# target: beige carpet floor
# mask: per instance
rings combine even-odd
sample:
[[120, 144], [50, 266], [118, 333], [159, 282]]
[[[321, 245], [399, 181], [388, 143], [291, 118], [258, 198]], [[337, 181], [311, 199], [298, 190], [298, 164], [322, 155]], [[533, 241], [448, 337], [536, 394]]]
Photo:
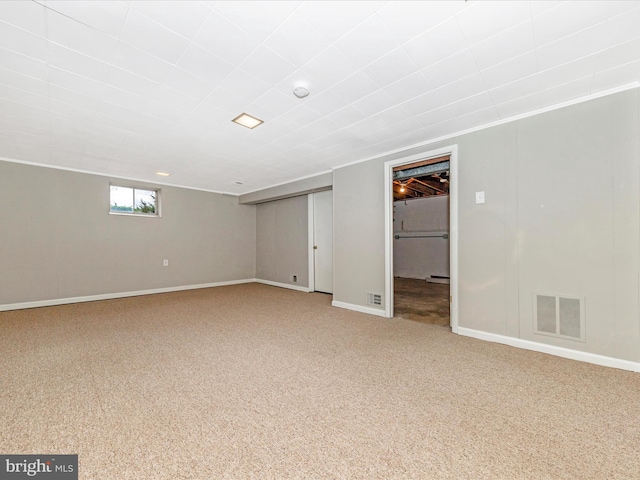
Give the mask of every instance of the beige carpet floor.
[[331, 307], [329, 295], [303, 293], [257, 284], [250, 284], [148, 296], [0, 313], [0, 453], [78, 453], [81, 479], [640, 479], [640, 375], [457, 336], [441, 327], [399, 319], [385, 319]]

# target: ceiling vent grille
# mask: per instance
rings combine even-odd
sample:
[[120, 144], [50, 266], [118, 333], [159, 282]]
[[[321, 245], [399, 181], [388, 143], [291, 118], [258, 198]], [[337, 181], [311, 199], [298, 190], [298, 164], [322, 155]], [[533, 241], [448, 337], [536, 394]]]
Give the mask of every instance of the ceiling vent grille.
[[583, 297], [568, 295], [544, 294], [534, 294], [534, 333], [568, 339], [572, 340], [585, 341], [585, 301]]
[[367, 299], [366, 303], [369, 305], [378, 306], [382, 306], [382, 296], [379, 294], [371, 293], [367, 293]]

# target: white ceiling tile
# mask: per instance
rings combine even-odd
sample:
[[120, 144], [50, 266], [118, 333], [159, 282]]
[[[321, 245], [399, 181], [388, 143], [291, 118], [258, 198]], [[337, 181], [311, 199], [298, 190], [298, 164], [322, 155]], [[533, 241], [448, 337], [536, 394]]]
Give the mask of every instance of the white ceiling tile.
[[172, 64], [162, 60], [133, 47], [123, 43], [119, 43], [117, 47], [113, 62], [117, 66], [148, 79], [161, 84], [166, 78], [174, 67]]
[[159, 83], [150, 80], [128, 71], [112, 65], [106, 78], [105, 83], [117, 88], [134, 94], [143, 96], [148, 98], [152, 98], [160, 87]]
[[15, 26], [36, 35], [45, 37], [45, 7], [36, 2], [19, 0], [5, 0], [0, 3], [0, 18], [4, 22]]
[[118, 105], [104, 101], [102, 101], [98, 107], [96, 115], [96, 118], [100, 118], [104, 120], [104, 115], [112, 117], [114, 121], [122, 122], [122, 127], [127, 128], [132, 128], [141, 116], [140, 112]]
[[456, 14], [458, 22], [466, 39], [471, 45], [480, 42], [530, 18], [530, 13], [529, 2], [519, 1], [506, 2], [492, 1], [486, 2], [474, 2], [472, 6]]
[[106, 90], [107, 86], [103, 83], [84, 77], [76, 75], [67, 71], [53, 67], [49, 67], [49, 84], [57, 85], [68, 90], [72, 90], [87, 96], [101, 98]]
[[122, 32], [120, 36], [120, 40], [143, 51], [168, 62], [174, 64], [178, 61], [189, 44], [189, 40], [177, 34], [152, 20], [135, 10], [130, 9]]
[[193, 1], [188, 2], [175, 0], [133, 0], [130, 4], [132, 8], [142, 13], [146, 16], [187, 39], [191, 39], [201, 26], [212, 10], [201, 2]]
[[539, 91], [539, 85], [537, 75], [533, 75], [510, 83], [502, 85], [496, 88], [490, 89], [489, 92], [495, 104], [500, 104], [512, 101], [518, 98], [530, 95]]
[[278, 55], [266, 46], [262, 45], [251, 54], [245, 60], [240, 66], [242, 70], [264, 81], [272, 86], [276, 85], [281, 79], [290, 75], [298, 69], [294, 65]]
[[[48, 10], [47, 15], [47, 39], [50, 41], [84, 54], [106, 62], [112, 62], [118, 43], [117, 39], [93, 28], [65, 16]], [[70, 4], [77, 2], [61, 2]]]
[[429, 111], [423, 112], [414, 116], [415, 120], [421, 124], [427, 126], [432, 126], [450, 120], [452, 116], [447, 106], [443, 106]]
[[602, 22], [570, 36], [565, 37], [555, 42], [544, 45], [536, 49], [537, 64], [540, 71], [556, 67], [564, 63], [570, 62], [582, 57], [601, 50], [603, 45], [604, 37], [605, 22]]
[[181, 92], [194, 98], [203, 99], [212, 93], [216, 88], [214, 84], [189, 73], [176, 66], [167, 76], [164, 81], [164, 85]]
[[487, 92], [482, 92], [477, 95], [467, 98], [458, 102], [452, 103], [448, 105], [448, 111], [454, 116], [462, 116], [469, 113], [485, 109], [494, 105], [491, 95]]
[[336, 14], [336, 6], [335, 2], [311, 1], [303, 2], [295, 11], [301, 16], [329, 41], [334, 42], [349, 32], [374, 14], [374, 10], [364, 2], [345, 2], [340, 5], [339, 15]]
[[224, 93], [225, 91], [232, 92], [237, 96], [241, 97], [246, 100], [245, 105], [256, 99], [268, 91], [271, 87], [268, 83], [240, 69], [235, 69], [219, 86], [224, 90], [217, 90], [213, 92]]
[[244, 1], [227, 1], [223, 2], [216, 2], [214, 6], [215, 10], [223, 15], [238, 26], [261, 41], [265, 40], [272, 32], [279, 25], [292, 13], [295, 7], [293, 2], [283, 1], [266, 2]]
[[293, 13], [265, 40], [264, 44], [286, 60], [299, 67], [305, 64], [311, 59], [324, 50], [329, 46], [329, 42], [310, 25], [305, 22], [299, 15]]
[[594, 74], [597, 59], [597, 55], [593, 55], [584, 57], [572, 62], [566, 63], [558, 67], [541, 72], [537, 75], [539, 84], [541, 90], [545, 90], [571, 81], [574, 79], [583, 77]]
[[234, 69], [233, 65], [212, 54], [192, 43], [187, 49], [178, 63], [179, 67], [194, 75], [210, 82], [214, 85], [219, 85]]
[[501, 119], [504, 119], [536, 110], [540, 108], [540, 101], [537, 91], [536, 93], [526, 96], [518, 98], [509, 102], [498, 104], [495, 107]]
[[449, 2], [443, 1], [428, 1], [424, 2], [412, 1], [392, 1], [382, 8], [379, 14], [384, 23], [401, 45], [411, 39], [453, 16], [453, 11]]
[[355, 107], [351, 105], [347, 105], [347, 106], [337, 111], [330, 114], [326, 117], [332, 121], [340, 127], [345, 127], [354, 123], [356, 123], [362, 120], [366, 117], [360, 110]]
[[156, 101], [151, 101], [146, 107], [144, 111], [145, 114], [148, 115], [161, 118], [161, 119], [173, 122], [182, 122], [188, 118], [189, 113], [184, 110], [175, 109], [165, 104], [162, 104]]
[[422, 95], [433, 90], [433, 87], [420, 72], [417, 72], [404, 78], [385, 87], [384, 91], [397, 103], [402, 103]]
[[637, 27], [640, 23], [640, 7], [607, 20], [605, 28], [605, 38], [602, 47], [607, 48], [638, 38], [640, 35], [640, 31]]
[[46, 42], [44, 38], [0, 21], [0, 47], [17, 52], [37, 60], [46, 61]]
[[367, 116], [374, 115], [381, 111], [392, 107], [396, 105], [396, 103], [387, 93], [382, 90], [379, 90], [353, 103], [354, 107], [361, 111]]
[[591, 91], [592, 76], [590, 75], [583, 78], [575, 80], [559, 86], [549, 89], [540, 91], [539, 96], [541, 107], [551, 106], [588, 95]]
[[624, 64], [640, 60], [640, 38], [637, 38], [630, 41], [602, 51], [597, 56], [596, 71], [600, 72], [611, 69]]
[[312, 97], [310, 96], [305, 105], [324, 116], [329, 114], [346, 106], [347, 102], [330, 91], [329, 91], [318, 94]]
[[74, 106], [86, 109], [91, 111], [95, 111], [100, 101], [97, 97], [91, 97], [80, 94], [74, 90], [70, 90], [51, 84], [48, 91], [49, 97], [52, 100], [56, 100], [67, 103]]
[[[359, 67], [364, 67], [389, 52], [396, 49], [399, 45], [398, 43], [377, 16], [372, 16], [359, 25], [337, 41], [334, 45], [348, 58]], [[368, 48], [363, 48], [364, 44]]]
[[110, 69], [110, 65], [92, 57], [86, 56], [64, 47], [53, 43], [48, 44], [48, 63], [57, 68], [71, 72], [99, 81], [103, 81], [107, 76]]
[[507, 61], [493, 66], [480, 72], [488, 89], [490, 89], [522, 79], [536, 74], [538, 70], [536, 63], [536, 56], [534, 50]]
[[163, 86], [158, 89], [153, 99], [153, 100], [159, 104], [176, 110], [188, 113], [198, 106], [203, 101], [168, 87]]
[[403, 47], [408, 54], [419, 68], [425, 68], [467, 48], [467, 43], [455, 18], [452, 18], [442, 23], [425, 33], [404, 44]]
[[244, 98], [240, 96], [236, 92], [228, 90], [222, 87], [217, 87], [203, 103], [209, 103], [227, 112], [229, 112], [234, 115], [228, 119], [230, 120], [240, 114], [245, 107], [249, 102]]
[[283, 114], [299, 105], [298, 99], [292, 95], [287, 95], [275, 89], [271, 89], [266, 93], [248, 106], [247, 109], [254, 114], [266, 122]]
[[[11, 70], [0, 69], [0, 83], [9, 86], [42, 95], [48, 95], [48, 85], [45, 81], [28, 76], [22, 75]], [[0, 63], [3, 57], [0, 54]]]
[[44, 110], [48, 110], [48, 96], [40, 95], [4, 85], [0, 85], [0, 98], [10, 101], [26, 105], [33, 107], [40, 108]]
[[412, 115], [416, 116], [435, 109], [443, 107], [444, 105], [443, 101], [435, 90], [433, 90], [411, 99], [403, 103], [402, 106]]
[[558, 40], [566, 36], [571, 35], [606, 20], [610, 11], [609, 2], [596, 1], [592, 2], [566, 1], [554, 8], [548, 10], [533, 19], [534, 36], [536, 44], [539, 47]]
[[533, 36], [532, 22], [530, 20], [519, 24], [492, 37], [482, 42], [472, 45], [470, 49], [479, 68], [484, 69], [489, 67], [509, 60], [514, 57], [518, 56], [530, 51], [534, 50], [535, 46]]
[[326, 89], [335, 85], [359, 70], [352, 61], [345, 56], [335, 47], [331, 46], [319, 54], [310, 59], [303, 67], [302, 71], [308, 73], [311, 77], [317, 81], [317, 88]]
[[379, 89], [379, 87], [366, 75], [360, 71], [359, 71], [339, 83], [331, 89], [332, 92], [342, 98], [345, 102], [350, 103], [360, 99], [365, 96], [370, 94]]
[[322, 117], [323, 116], [303, 103], [298, 105], [293, 109], [287, 112], [287, 114], [278, 118], [278, 120], [285, 122], [290, 122], [289, 129], [292, 129], [308, 125]]
[[193, 41], [205, 49], [223, 59], [234, 64], [239, 64], [252, 52], [259, 46], [260, 42], [254, 37], [237, 26], [220, 14], [214, 11], [208, 17], [193, 39]]
[[448, 124], [445, 131], [445, 134], [449, 134], [459, 132], [483, 125], [497, 121], [500, 119], [500, 118], [494, 106], [470, 113], [463, 116], [456, 117], [448, 121]]
[[52, 126], [52, 132], [73, 132], [74, 135], [81, 135], [91, 130], [93, 119], [97, 109], [97, 105], [92, 109], [88, 109], [62, 101], [54, 100], [50, 100], [50, 111]]
[[[94, 30], [105, 33], [116, 38], [120, 35], [128, 12], [128, 6], [123, 3], [110, 0], [102, 0], [104, 1], [93, 0], [89, 2], [81, 1], [76, 2], [65, 0], [58, 1], [50, 0], [46, 0], [46, 7], [49, 9], [48, 16], [49, 23], [54, 16], [67, 18], [78, 25], [87, 26]], [[62, 15], [54, 15], [54, 12], [58, 12]], [[48, 26], [52, 26], [50, 22]]]
[[106, 84], [102, 98], [102, 100], [130, 109], [140, 111], [144, 110], [146, 108], [150, 101], [148, 97], [131, 93]]
[[380, 87], [384, 87], [392, 83], [402, 79], [417, 72], [417, 67], [402, 48], [399, 48], [383, 56], [366, 67], [362, 70]]
[[468, 50], [464, 50], [456, 54], [426, 68], [420, 71], [434, 88], [438, 88], [456, 81], [467, 76], [478, 73], [478, 68], [472, 55]]
[[592, 84], [592, 92], [597, 92], [635, 82], [637, 82], [640, 77], [640, 60], [607, 70], [597, 72], [594, 76]]
[[20, 72], [21, 76], [30, 76], [42, 80], [46, 80], [47, 76], [47, 66], [46, 62], [4, 48], [0, 48], [0, 67], [6, 70]]
[[445, 103], [452, 103], [477, 94], [486, 90], [482, 77], [480, 73], [476, 73], [462, 79], [439, 88], [435, 90]]
[[564, 3], [567, 0], [546, 0], [544, 1], [530, 1], [531, 14], [533, 18], [534, 17], [542, 14], [548, 10], [555, 8]]

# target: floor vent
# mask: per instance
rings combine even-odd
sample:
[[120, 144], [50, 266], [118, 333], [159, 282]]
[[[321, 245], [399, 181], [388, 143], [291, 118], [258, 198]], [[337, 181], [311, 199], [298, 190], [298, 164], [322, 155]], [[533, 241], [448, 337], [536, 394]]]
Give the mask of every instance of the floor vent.
[[584, 298], [570, 295], [540, 294], [534, 294], [534, 333], [580, 341], [585, 341], [585, 329]]
[[367, 294], [367, 304], [370, 305], [378, 306], [382, 306], [382, 297], [380, 294], [368, 293]]

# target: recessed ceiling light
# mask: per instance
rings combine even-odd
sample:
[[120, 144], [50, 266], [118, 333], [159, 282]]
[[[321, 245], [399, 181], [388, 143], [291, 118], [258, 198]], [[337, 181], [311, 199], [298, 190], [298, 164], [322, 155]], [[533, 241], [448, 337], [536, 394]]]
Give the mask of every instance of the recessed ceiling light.
[[257, 118], [252, 116], [245, 113], [242, 113], [237, 117], [232, 120], [233, 122], [246, 127], [252, 129], [263, 123], [263, 121]]
[[157, 170], [156, 175], [167, 177], [171, 175], [170, 173], [159, 171], [158, 172]]

